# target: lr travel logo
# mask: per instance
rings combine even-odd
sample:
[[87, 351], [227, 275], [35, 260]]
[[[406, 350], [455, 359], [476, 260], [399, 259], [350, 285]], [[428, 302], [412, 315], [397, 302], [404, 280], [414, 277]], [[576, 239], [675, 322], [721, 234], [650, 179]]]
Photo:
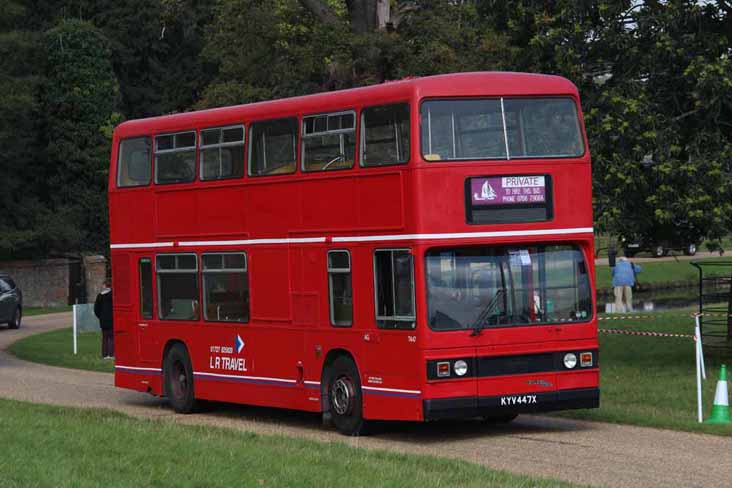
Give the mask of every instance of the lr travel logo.
[[248, 371], [247, 364], [247, 358], [233, 356], [240, 354], [245, 346], [244, 340], [237, 334], [234, 339], [234, 345], [224, 346], [214, 345], [210, 346], [209, 369], [214, 370], [238, 371], [243, 372]]

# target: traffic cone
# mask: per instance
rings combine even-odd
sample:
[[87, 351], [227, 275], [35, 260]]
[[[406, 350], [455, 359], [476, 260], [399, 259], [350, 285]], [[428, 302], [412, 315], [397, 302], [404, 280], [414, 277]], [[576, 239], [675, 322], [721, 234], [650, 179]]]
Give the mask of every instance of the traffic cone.
[[725, 424], [732, 423], [730, 418], [727, 381], [726, 366], [722, 364], [720, 372], [720, 377], [717, 383], [714, 402], [711, 417], [704, 422], [705, 423]]

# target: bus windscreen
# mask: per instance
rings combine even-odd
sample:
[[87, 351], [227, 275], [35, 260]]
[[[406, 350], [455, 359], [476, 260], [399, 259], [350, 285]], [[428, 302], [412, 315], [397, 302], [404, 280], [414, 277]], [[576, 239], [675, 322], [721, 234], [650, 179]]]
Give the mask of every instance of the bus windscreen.
[[569, 98], [554, 97], [548, 98], [441, 99], [424, 101], [421, 108], [422, 152], [425, 161], [538, 158], [564, 158], [579, 157], [584, 154], [584, 145], [575, 102]]
[[530, 245], [523, 247], [496, 246], [451, 248], [430, 250], [425, 257], [427, 280], [428, 322], [430, 327], [436, 331], [581, 322], [589, 321], [592, 316], [591, 290], [587, 267], [581, 251], [575, 245]]

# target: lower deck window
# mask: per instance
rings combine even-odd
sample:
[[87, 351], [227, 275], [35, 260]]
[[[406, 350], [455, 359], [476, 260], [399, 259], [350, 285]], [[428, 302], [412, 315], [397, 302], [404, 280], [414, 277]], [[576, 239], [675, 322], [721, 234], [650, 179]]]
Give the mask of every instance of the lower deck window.
[[425, 258], [427, 281], [428, 323], [433, 330], [452, 330], [539, 324], [585, 322], [592, 318], [592, 293], [587, 267], [582, 252], [575, 245], [528, 245], [524, 246], [464, 247], [429, 250]]
[[146, 319], [153, 319], [153, 310], [152, 267], [151, 260], [148, 258], [141, 258], [139, 262], [140, 298], [140, 310], [141, 318]]
[[350, 255], [348, 251], [329, 251], [328, 258], [329, 294], [331, 324], [337, 326], [351, 326], [353, 310], [352, 295], [351, 270]]
[[246, 256], [244, 253], [217, 253], [202, 255], [203, 271], [204, 309], [204, 318], [208, 321], [235, 322], [249, 322], [249, 291]]
[[160, 318], [166, 320], [198, 320], [199, 316], [197, 262], [196, 254], [167, 254], [157, 256], [158, 308]]
[[374, 265], [376, 320], [379, 327], [386, 328], [402, 328], [413, 329], [415, 324], [413, 258], [409, 250], [398, 250], [377, 250], [374, 254]]

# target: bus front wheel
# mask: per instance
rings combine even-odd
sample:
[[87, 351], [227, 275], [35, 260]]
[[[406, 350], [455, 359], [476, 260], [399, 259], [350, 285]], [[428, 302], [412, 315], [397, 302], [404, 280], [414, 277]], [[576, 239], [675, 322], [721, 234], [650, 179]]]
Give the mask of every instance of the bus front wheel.
[[195, 410], [196, 404], [194, 392], [193, 374], [191, 362], [186, 348], [181, 344], [175, 344], [170, 349], [165, 357], [164, 370], [165, 392], [169, 402], [173, 408], [177, 413], [191, 413]]
[[331, 367], [328, 383], [328, 393], [329, 407], [333, 424], [339, 432], [345, 435], [355, 436], [365, 433], [366, 422], [362, 414], [362, 392], [358, 370], [353, 360], [345, 356], [341, 356], [336, 359]]

